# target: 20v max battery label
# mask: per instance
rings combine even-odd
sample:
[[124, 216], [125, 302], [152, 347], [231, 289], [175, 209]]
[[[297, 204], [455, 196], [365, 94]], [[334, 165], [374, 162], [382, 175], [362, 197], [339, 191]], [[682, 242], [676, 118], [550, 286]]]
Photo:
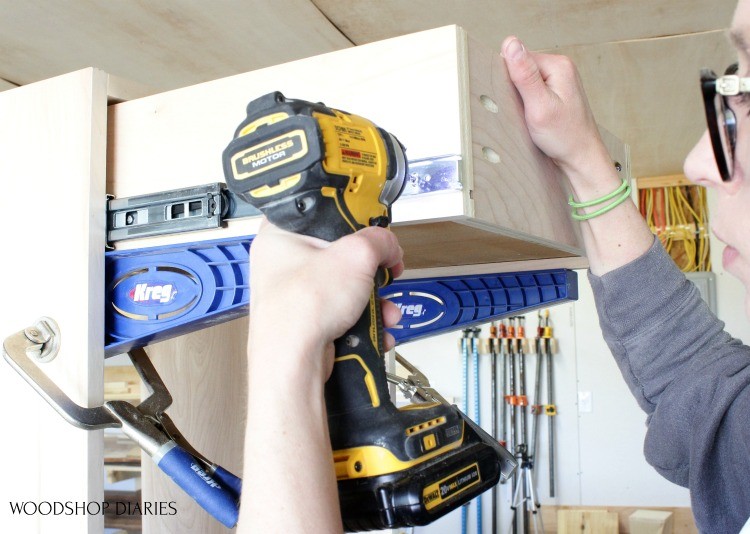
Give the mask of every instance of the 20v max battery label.
[[481, 479], [478, 464], [474, 463], [468, 467], [461, 470], [441, 480], [426, 487], [423, 491], [423, 503], [426, 509], [430, 510], [452, 499], [466, 490], [480, 483]]

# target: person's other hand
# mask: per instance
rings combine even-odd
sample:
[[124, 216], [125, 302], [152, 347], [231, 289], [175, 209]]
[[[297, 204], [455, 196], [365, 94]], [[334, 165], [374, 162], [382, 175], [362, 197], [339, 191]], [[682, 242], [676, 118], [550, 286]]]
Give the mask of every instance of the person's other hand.
[[[250, 304], [251, 344], [254, 336], [264, 338], [269, 334], [275, 337], [280, 350], [278, 358], [285, 354], [308, 353], [312, 361], [297, 363], [313, 365], [312, 369], [320, 369], [326, 379], [330, 375], [333, 361], [333, 341], [344, 334], [358, 319], [367, 305], [373, 286], [373, 280], [378, 267], [390, 267], [395, 278], [403, 272], [403, 252], [392, 232], [378, 227], [369, 227], [330, 243], [317, 239], [284, 231], [265, 221], [252, 244], [250, 252], [250, 277], [251, 291]], [[384, 326], [391, 327], [399, 322], [401, 314], [397, 306], [389, 301], [381, 301]], [[393, 337], [386, 332], [383, 342], [387, 350], [395, 345]], [[324, 362], [320, 361], [320, 350], [325, 353]], [[301, 350], [285, 350], [284, 347]]]
[[529, 52], [518, 38], [511, 36], [505, 39], [501, 49], [511, 79], [523, 100], [525, 116], [529, 132], [535, 144], [550, 157], [569, 175], [579, 173], [587, 169], [593, 157], [610, 159], [601, 139], [578, 72], [573, 62], [565, 56]]

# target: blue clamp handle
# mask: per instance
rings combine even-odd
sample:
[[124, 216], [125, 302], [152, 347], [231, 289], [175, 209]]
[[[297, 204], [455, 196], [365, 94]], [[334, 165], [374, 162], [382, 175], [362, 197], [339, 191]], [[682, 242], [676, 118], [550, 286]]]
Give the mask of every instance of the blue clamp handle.
[[224, 486], [229, 488], [236, 494], [238, 502], [241, 494], [242, 479], [220, 466], [215, 465], [212, 477]]
[[199, 462], [183, 449], [173, 442], [168, 442], [162, 449], [169, 449], [157, 460], [158, 454], [153, 457], [157, 466], [201, 506], [215, 518], [228, 528], [234, 527], [238, 519], [241, 480], [222, 468], [217, 467], [218, 476], [214, 477], [207, 474]]

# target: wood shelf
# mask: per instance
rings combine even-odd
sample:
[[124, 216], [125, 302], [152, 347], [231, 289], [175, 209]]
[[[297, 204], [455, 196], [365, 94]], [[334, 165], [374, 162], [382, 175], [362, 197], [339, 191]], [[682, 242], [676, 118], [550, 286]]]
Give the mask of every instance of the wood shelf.
[[676, 186], [690, 186], [695, 184], [688, 179], [682, 174], [678, 174], [674, 175], [657, 176], [647, 177], [640, 177], [636, 178], [637, 190], [645, 189], [658, 188]]

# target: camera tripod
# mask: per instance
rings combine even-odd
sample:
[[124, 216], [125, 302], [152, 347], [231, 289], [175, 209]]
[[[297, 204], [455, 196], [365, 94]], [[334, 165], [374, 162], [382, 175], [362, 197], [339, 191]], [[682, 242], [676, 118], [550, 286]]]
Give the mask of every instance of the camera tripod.
[[531, 512], [535, 534], [544, 533], [544, 526], [541, 514], [539, 512], [540, 505], [538, 501], [536, 488], [535, 488], [532, 474], [533, 464], [533, 459], [529, 456], [526, 444], [519, 444], [517, 448], [517, 456], [520, 460], [520, 474], [515, 481], [515, 486], [513, 500], [510, 508], [514, 511], [514, 520], [513, 522], [514, 532], [517, 528], [517, 520], [518, 508], [521, 508], [523, 512], [523, 530], [524, 534], [529, 533], [529, 512]]
[[[538, 512], [540, 506], [532, 475], [533, 458], [529, 453], [527, 442], [527, 413], [528, 399], [526, 395], [526, 357], [524, 349], [525, 330], [523, 317], [511, 317], [506, 329], [501, 326], [504, 341], [503, 346], [508, 358], [508, 379], [509, 390], [505, 398], [510, 408], [510, 426], [511, 442], [520, 465], [513, 479], [513, 500], [511, 505], [514, 515], [511, 526], [513, 534], [517, 534], [519, 530], [519, 523], [522, 523], [523, 533], [529, 534], [529, 511], [533, 518], [535, 534], [540, 532], [537, 522], [537, 516], [543, 533], [544, 529], [541, 517]], [[517, 420], [521, 429], [516, 428]], [[523, 514], [517, 513], [520, 507]]]

